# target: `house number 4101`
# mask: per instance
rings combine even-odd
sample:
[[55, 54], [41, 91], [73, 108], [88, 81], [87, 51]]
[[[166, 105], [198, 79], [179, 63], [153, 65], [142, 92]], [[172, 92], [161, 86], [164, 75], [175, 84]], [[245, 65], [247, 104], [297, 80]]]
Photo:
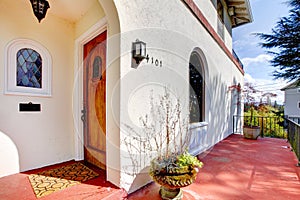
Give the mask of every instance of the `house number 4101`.
[[146, 59], [148, 64], [149, 62], [157, 67], [162, 67], [162, 61], [154, 58], [152, 56], [151, 59], [147, 53]]

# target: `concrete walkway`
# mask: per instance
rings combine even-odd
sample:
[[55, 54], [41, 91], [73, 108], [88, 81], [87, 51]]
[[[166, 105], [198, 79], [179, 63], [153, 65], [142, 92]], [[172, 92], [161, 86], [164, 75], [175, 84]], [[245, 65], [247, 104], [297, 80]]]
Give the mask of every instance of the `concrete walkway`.
[[[200, 170], [196, 182], [188, 187], [184, 188], [184, 200], [206, 199], [213, 200], [244, 200], [256, 199], [261, 200], [274, 199], [283, 200], [292, 199], [290, 200], [300, 199], [300, 167], [296, 167], [297, 161], [295, 154], [291, 151], [289, 143], [282, 139], [266, 138], [258, 138], [258, 140], [249, 140], [245, 139], [240, 135], [231, 135], [231, 136], [214, 146], [215, 147], [205, 154], [199, 156], [200, 160], [204, 163], [204, 167]], [[129, 199], [159, 199], [158, 194], [159, 186], [155, 184], [151, 184], [140, 191], [129, 196]]]
[[[240, 135], [232, 135], [216, 145], [209, 151], [199, 156], [199, 159], [204, 163], [204, 167], [200, 171], [195, 183], [183, 189], [184, 191], [184, 200], [199, 200], [203, 199], [216, 200], [249, 200], [254, 199], [263, 200], [274, 199], [283, 200], [292, 199], [290, 200], [300, 199], [300, 168], [296, 166], [297, 160], [294, 153], [291, 151], [289, 143], [282, 139], [264, 138], [258, 138], [258, 140], [246, 140]], [[109, 199], [151, 200], [156, 200], [160, 199], [158, 194], [159, 188], [158, 184], [153, 183], [146, 186], [140, 190], [128, 196], [124, 191], [115, 187], [111, 184], [105, 181], [105, 173], [99, 172], [102, 176], [86, 182], [51, 194], [39, 199], [60, 199], [75, 200], [86, 199], [90, 200]], [[36, 199], [28, 180], [28, 174], [40, 171], [45, 169], [30, 171], [31, 172], [22, 173], [0, 178], [0, 199], [3, 200], [27, 200]]]

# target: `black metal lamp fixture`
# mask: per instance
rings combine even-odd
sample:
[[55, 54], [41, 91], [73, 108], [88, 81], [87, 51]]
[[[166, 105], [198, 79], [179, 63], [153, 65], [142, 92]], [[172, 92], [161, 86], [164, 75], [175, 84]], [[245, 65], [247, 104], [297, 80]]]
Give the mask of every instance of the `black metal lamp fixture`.
[[40, 24], [40, 22], [45, 16], [48, 8], [50, 8], [50, 6], [47, 0], [30, 0], [34, 14], [37, 18], [39, 22]]
[[138, 40], [138, 38], [136, 41], [132, 43], [132, 56], [134, 60], [135, 58], [136, 64], [139, 64], [145, 57], [146, 59], [146, 43]]

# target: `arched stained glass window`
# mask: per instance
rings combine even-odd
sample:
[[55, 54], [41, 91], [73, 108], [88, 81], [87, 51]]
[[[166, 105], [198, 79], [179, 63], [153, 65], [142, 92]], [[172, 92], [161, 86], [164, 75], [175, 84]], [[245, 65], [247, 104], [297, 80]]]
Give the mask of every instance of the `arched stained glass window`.
[[24, 49], [20, 49], [17, 53], [17, 74], [16, 79], [17, 86], [29, 87], [34, 88], [42, 88], [42, 59], [40, 54], [34, 50], [29, 48], [22, 48]]
[[6, 45], [5, 54], [5, 68], [6, 72], [5, 81], [5, 88], [4, 93], [7, 94], [20, 95], [43, 96], [51, 96], [52, 92], [51, 88], [52, 84], [52, 59], [50, 54], [46, 47], [35, 41], [28, 39], [21, 39], [16, 39], [10, 42]]

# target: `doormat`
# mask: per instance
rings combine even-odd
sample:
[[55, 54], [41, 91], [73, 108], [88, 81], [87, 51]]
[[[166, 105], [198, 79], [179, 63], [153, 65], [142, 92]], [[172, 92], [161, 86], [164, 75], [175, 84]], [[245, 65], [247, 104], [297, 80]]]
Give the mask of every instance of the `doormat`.
[[36, 174], [32, 174], [28, 176], [33, 189], [36, 196], [38, 198], [45, 196], [57, 191], [73, 186], [85, 181], [92, 179], [100, 175], [98, 174], [81, 163], [72, 164], [53, 169], [47, 170]]

